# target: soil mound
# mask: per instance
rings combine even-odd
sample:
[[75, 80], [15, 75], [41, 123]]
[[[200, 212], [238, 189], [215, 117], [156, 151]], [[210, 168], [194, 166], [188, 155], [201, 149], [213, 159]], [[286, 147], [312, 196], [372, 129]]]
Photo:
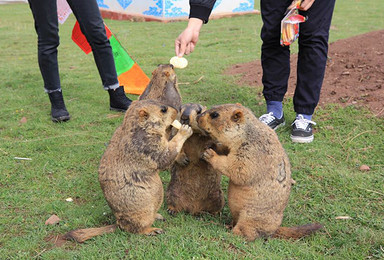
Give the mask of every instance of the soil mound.
[[[330, 103], [336, 103], [345, 106], [353, 104], [368, 107], [374, 115], [384, 117], [384, 30], [380, 30], [333, 42], [329, 46], [328, 61], [324, 80], [320, 99], [319, 106]], [[237, 64], [225, 71], [225, 74], [232, 75], [241, 75], [238, 82], [240, 85], [261, 86], [262, 69], [261, 68], [260, 59], [249, 63]], [[297, 54], [291, 55], [291, 75], [289, 79], [287, 96], [292, 97], [296, 84], [296, 72]]]

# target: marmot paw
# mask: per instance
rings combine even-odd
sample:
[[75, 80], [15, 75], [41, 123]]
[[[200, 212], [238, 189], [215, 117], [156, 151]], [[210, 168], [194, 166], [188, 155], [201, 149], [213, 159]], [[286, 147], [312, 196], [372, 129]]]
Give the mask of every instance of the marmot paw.
[[166, 221], [166, 220], [161, 214], [157, 213], [155, 217], [155, 220]]
[[156, 235], [165, 233], [166, 232], [162, 229], [158, 228], [152, 228], [145, 234], [148, 236], [156, 236]]
[[216, 153], [213, 149], [209, 148], [210, 149], [206, 149], [203, 153], [201, 157], [203, 160], [208, 161], [216, 155]]
[[189, 158], [184, 154], [186, 153], [182, 153], [181, 155], [180, 153], [176, 160], [176, 162], [180, 165], [185, 167], [186, 166], [190, 163], [190, 162]]
[[167, 211], [170, 215], [174, 216], [179, 212], [175, 210], [169, 207], [168, 206]]
[[193, 133], [193, 132], [192, 128], [188, 125], [183, 124], [180, 129], [179, 132], [181, 135], [187, 137], [185, 138], [189, 138]]

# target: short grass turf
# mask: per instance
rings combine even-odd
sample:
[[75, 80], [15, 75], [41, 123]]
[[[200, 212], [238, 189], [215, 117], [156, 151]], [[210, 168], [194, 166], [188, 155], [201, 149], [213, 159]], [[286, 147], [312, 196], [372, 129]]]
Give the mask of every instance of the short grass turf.
[[[70, 36], [75, 21], [72, 15], [60, 28], [61, 44], [59, 48], [60, 75], [67, 107], [72, 117], [66, 124], [55, 124], [50, 121], [50, 103], [45, 93], [37, 62], [36, 36], [31, 13], [27, 4], [0, 5], [0, 247], [0, 259], [264, 259], [384, 259], [384, 174], [383, 119], [376, 118], [367, 110], [351, 106], [345, 109], [333, 104], [317, 110], [314, 119], [317, 123], [314, 143], [304, 145], [291, 143], [289, 126], [279, 129], [277, 133], [291, 161], [295, 181], [282, 225], [291, 226], [320, 221], [325, 228], [313, 236], [295, 241], [273, 239], [248, 242], [231, 234], [225, 226], [231, 219], [227, 204], [219, 216], [203, 215], [197, 218], [184, 213], [172, 218], [166, 213], [165, 204], [159, 212], [168, 218], [166, 222], [155, 222], [156, 226], [164, 229], [166, 233], [155, 238], [130, 234], [120, 231], [95, 238], [82, 244], [68, 242], [62, 248], [54, 247], [46, 238], [78, 228], [94, 227], [114, 223], [114, 218], [102, 194], [97, 178], [97, 172], [99, 161], [113, 132], [122, 122], [123, 114], [108, 111], [108, 94], [102, 90], [101, 83], [92, 55], [86, 55], [71, 41]], [[209, 106], [217, 104], [238, 102], [252, 109], [257, 116], [265, 111], [260, 87], [237, 86], [235, 77], [222, 75], [223, 70], [232, 65], [260, 58], [260, 42], [261, 17], [257, 14], [211, 21], [203, 27], [199, 42], [194, 53], [188, 57], [189, 65], [187, 69], [177, 71], [184, 102], [196, 102]], [[174, 39], [186, 27], [186, 22], [168, 23], [116, 21], [105, 20], [132, 57], [149, 76], [158, 63], [167, 63], [174, 54]], [[384, 1], [337, 0], [330, 37], [330, 41], [384, 28]], [[288, 99], [283, 103], [288, 122], [294, 119], [292, 101]], [[54, 213], [62, 219], [57, 226], [45, 226], [45, 220]], [[169, 172], [161, 172], [165, 188], [170, 179]], [[366, 173], [358, 170], [363, 163], [372, 169]], [[223, 190], [227, 189], [228, 179], [223, 177]], [[349, 216], [349, 219], [335, 219], [339, 216]], [[29, 158], [33, 160], [18, 160], [14, 157]], [[65, 202], [70, 196], [74, 202]]]

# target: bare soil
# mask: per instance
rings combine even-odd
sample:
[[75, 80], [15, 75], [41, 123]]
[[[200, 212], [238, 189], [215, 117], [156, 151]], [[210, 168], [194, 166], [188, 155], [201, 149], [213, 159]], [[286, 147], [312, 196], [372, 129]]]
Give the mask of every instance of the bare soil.
[[[319, 103], [319, 106], [330, 103], [339, 104], [343, 106], [354, 105], [367, 107], [375, 116], [384, 117], [384, 30], [380, 30], [333, 42], [329, 45], [328, 60]], [[225, 74], [232, 75], [241, 75], [237, 83], [241, 85], [261, 86], [262, 71], [259, 59], [248, 63], [237, 64], [225, 71]], [[296, 72], [297, 54], [291, 55], [291, 75], [289, 79], [286, 97], [292, 97], [296, 84]]]

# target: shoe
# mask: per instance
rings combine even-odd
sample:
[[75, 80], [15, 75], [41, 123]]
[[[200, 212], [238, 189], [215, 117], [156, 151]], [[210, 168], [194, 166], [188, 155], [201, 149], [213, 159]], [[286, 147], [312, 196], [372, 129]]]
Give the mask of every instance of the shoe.
[[279, 120], [278, 118], [274, 116], [272, 112], [265, 114], [259, 117], [259, 120], [263, 123], [267, 125], [272, 129], [275, 130], [280, 127], [285, 125], [285, 121], [284, 114]]
[[109, 89], [108, 91], [110, 98], [110, 110], [125, 112], [131, 104], [133, 102], [126, 96], [123, 85], [119, 87], [115, 89]]
[[291, 138], [292, 142], [301, 143], [309, 143], [313, 141], [314, 137], [312, 131], [312, 126], [317, 124], [316, 123], [310, 120], [306, 119], [301, 115], [299, 114], [296, 118], [292, 124], [292, 131]]
[[69, 112], [67, 110], [64, 101], [63, 96], [61, 91], [53, 91], [55, 92], [48, 93], [51, 104], [51, 120], [56, 123], [68, 121], [70, 118]]

